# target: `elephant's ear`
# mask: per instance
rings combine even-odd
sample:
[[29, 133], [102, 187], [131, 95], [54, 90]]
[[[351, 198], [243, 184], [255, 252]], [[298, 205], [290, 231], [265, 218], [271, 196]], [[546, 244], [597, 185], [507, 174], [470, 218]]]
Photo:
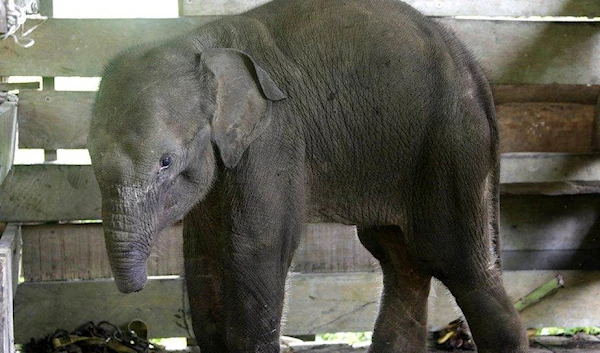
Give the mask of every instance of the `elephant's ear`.
[[228, 168], [235, 167], [248, 147], [265, 129], [271, 121], [269, 112], [272, 101], [278, 101], [286, 98], [265, 70], [258, 66], [251, 57], [244, 53], [234, 49], [220, 48], [205, 50], [200, 57], [202, 61], [214, 75], [217, 83], [216, 110], [212, 122], [213, 140], [218, 146], [224, 165]]

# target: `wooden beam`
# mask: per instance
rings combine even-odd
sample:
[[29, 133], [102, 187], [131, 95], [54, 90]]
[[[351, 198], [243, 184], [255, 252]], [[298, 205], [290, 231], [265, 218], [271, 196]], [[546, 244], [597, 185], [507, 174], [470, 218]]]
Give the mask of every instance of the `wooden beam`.
[[8, 28], [7, 9], [6, 4], [4, 1], [0, 1], [0, 34], [3, 34], [8, 32]]
[[[37, 165], [15, 165], [0, 188], [0, 221], [59, 221], [100, 219], [100, 191], [90, 166], [45, 164]], [[582, 154], [509, 153], [502, 156], [501, 175], [501, 191], [506, 194], [564, 195], [600, 193], [600, 156], [593, 154]]]
[[10, 224], [5, 231], [1, 233], [0, 242], [0, 325], [0, 348], [3, 353], [11, 353], [15, 352], [14, 342], [13, 301], [17, 286], [19, 276], [20, 252], [20, 246], [21, 242], [20, 233], [20, 228], [15, 224]]
[[2, 185], [0, 185], [0, 220], [7, 221], [43, 221], [99, 219], [101, 214], [100, 195], [99, 188], [90, 166], [40, 164], [38, 165], [18, 165], [14, 166]]
[[40, 83], [38, 82], [13, 83], [10, 83], [0, 82], [0, 91], [22, 90], [36, 90], [40, 88]]
[[[60, 328], [71, 330], [84, 322], [107, 320], [118, 325], [125, 324], [133, 319], [141, 319], [148, 323], [152, 337], [191, 337], [187, 327], [191, 330], [187, 304], [181, 279], [152, 279], [141, 292], [127, 295], [119, 293], [113, 281], [107, 280], [64, 282], [24, 283], [19, 286], [15, 300], [15, 343], [25, 343], [32, 337], [42, 337]], [[372, 329], [372, 322], [377, 308], [380, 277], [375, 273], [355, 273], [351, 274], [321, 275], [290, 274], [291, 289], [288, 293], [288, 310], [284, 332], [291, 334], [349, 331], [366, 331]]]
[[50, 19], [28, 36], [37, 43], [30, 48], [24, 49], [9, 41], [0, 41], [0, 61], [5, 62], [0, 69], [0, 76], [42, 76], [46, 77], [65, 76], [100, 76], [104, 66], [109, 59], [125, 48], [145, 43], [156, 43], [187, 32], [198, 26], [214, 20], [211, 16], [197, 18], [149, 19]]
[[518, 152], [532, 152], [547, 153], [552, 152], [589, 153], [593, 151], [592, 145], [595, 107], [591, 105], [568, 103], [507, 103], [496, 106], [500, 135], [500, 149], [501, 153]]
[[597, 49], [600, 44], [600, 22], [588, 23], [513, 22], [495, 21], [474, 21], [447, 19], [439, 19], [441, 23], [451, 28], [470, 48], [489, 74], [491, 81], [496, 84], [600, 84]]
[[11, 170], [14, 158], [14, 152], [16, 148], [17, 118], [17, 104], [9, 102], [0, 104], [0, 186]]
[[[502, 248], [504, 252], [511, 251], [534, 251], [538, 252], [551, 251], [568, 251], [572, 250], [595, 251], [600, 250], [600, 197], [595, 195], [545, 196], [521, 195], [502, 195], [501, 200], [501, 222]], [[558, 267], [538, 268], [536, 269], [561, 269]], [[531, 266], [523, 262], [523, 267]]]
[[[86, 280], [112, 277], [105, 247], [102, 225], [98, 224], [44, 224], [23, 226], [23, 276], [26, 281]], [[148, 272], [150, 276], [180, 275], [183, 271], [181, 224], [166, 229], [159, 236], [148, 261]]]
[[600, 269], [600, 248], [591, 250], [557, 250], [535, 251], [531, 250], [527, 251], [502, 251], [502, 257], [503, 269], [508, 270], [552, 270], [556, 271], [575, 270], [591, 271]]
[[507, 153], [502, 156], [501, 173], [501, 192], [508, 194], [528, 194], [559, 195], [600, 193], [600, 154], [583, 154], [579, 155], [556, 153]]
[[[593, 131], [596, 99], [600, 93], [600, 86], [583, 87], [579, 86], [528, 86], [516, 88], [512, 86], [506, 89], [501, 86], [494, 87], [497, 97], [497, 114], [501, 136], [501, 152], [558, 152], [581, 153], [592, 152]], [[19, 148], [39, 148], [48, 150], [85, 148], [91, 116], [91, 107], [95, 98], [95, 92], [84, 92], [28, 91], [20, 94], [19, 109]], [[510, 102], [518, 100], [522, 96], [527, 96], [531, 101]], [[511, 95], [506, 91], [516, 91]]]
[[493, 85], [492, 88], [495, 104], [500, 105], [508, 103], [532, 103], [536, 102], [555, 103], [572, 103], [590, 105], [595, 105], [600, 95], [600, 85], [561, 85], [557, 84], [537, 85], [531, 85], [525, 84], [523, 85]]
[[[575, 1], [567, 0], [534, 1], [512, 0], [465, 1], [443, 0], [436, 1], [426, 0], [402, 0], [428, 16], [512, 16], [516, 17], [531, 16], [573, 16], [600, 17], [600, 4], [594, 0], [579, 0]], [[269, 1], [267, 0], [188, 0], [183, 2], [183, 16], [228, 15], [238, 14]]]
[[[505, 21], [473, 21], [449, 19], [439, 20], [454, 30], [460, 38], [464, 40], [481, 61], [495, 84], [600, 84], [600, 69], [597, 64], [597, 53], [600, 46], [600, 22], [588, 23], [517, 22]], [[9, 41], [0, 42], [0, 61], [5, 62], [0, 71], [0, 76], [22, 75], [57, 76], [99, 76], [105, 63], [121, 49], [135, 44], [161, 41], [187, 32], [200, 25], [213, 21], [215, 17], [196, 17], [172, 19], [81, 20], [50, 19], [30, 35], [37, 43], [32, 48], [24, 49]]]
[[[533, 306], [521, 312], [521, 318], [525, 327], [532, 328], [557, 326], [564, 327], [595, 326], [600, 320], [600, 310], [589, 310], [600, 306], [600, 296], [596, 295], [600, 289], [600, 271], [559, 271], [565, 280], [565, 287]], [[526, 295], [531, 291], [556, 276], [557, 271], [504, 271], [504, 283], [509, 295], [514, 301]], [[437, 282], [433, 286], [429, 304], [430, 311], [434, 310], [435, 314], [430, 314], [428, 322], [431, 327], [441, 327], [458, 317], [455, 307], [447, 289]]]
[[[83, 322], [106, 320], [121, 325], [134, 318], [146, 321], [153, 337], [188, 337], [189, 318], [181, 279], [158, 279], [150, 281], [144, 290], [138, 293], [125, 295], [118, 292], [113, 281], [95, 281], [24, 283], [19, 286], [15, 300], [15, 342], [24, 343], [32, 337], [42, 337], [53, 332], [59, 327], [70, 331]], [[377, 310], [381, 281], [379, 273], [324, 274], [323, 275], [293, 274], [290, 279], [289, 301], [284, 333], [293, 335], [348, 331], [371, 331]], [[590, 309], [600, 306], [600, 297], [594, 294], [600, 290], [600, 271], [562, 271], [566, 287], [538, 304], [522, 312], [521, 316], [526, 327], [557, 326], [575, 327], [596, 325], [600, 320], [600, 311]], [[514, 301], [556, 275], [556, 271], [509, 271], [504, 273], [504, 282], [509, 294]], [[446, 289], [436, 283], [432, 291], [428, 320], [430, 328], [441, 327], [457, 317], [456, 310]]]
[[596, 106], [596, 111], [593, 128], [593, 143], [594, 151], [596, 152], [600, 152], [600, 94], [598, 94], [598, 98]]
[[[506, 270], [564, 270], [569, 269], [588, 270], [600, 268], [600, 198], [594, 195], [563, 196], [559, 197], [541, 196], [524, 196], [504, 195], [501, 204], [501, 225], [503, 261]], [[111, 274], [105, 249], [101, 224], [43, 224], [23, 226], [23, 275], [26, 281], [59, 281], [79, 279], [109, 278]], [[367, 272], [379, 269], [376, 260], [363, 248], [358, 239], [355, 227], [322, 223], [308, 225], [302, 244], [296, 252], [293, 267], [293, 272], [310, 273]], [[165, 230], [159, 237], [148, 262], [149, 275], [178, 275], [182, 273], [183, 264], [182, 253], [182, 229], [180, 224]]]
[[[98, 224], [44, 224], [23, 226], [23, 277], [30, 282], [45, 281], [83, 280], [112, 277], [105, 248], [102, 226]], [[326, 273], [374, 271], [378, 268], [374, 259], [358, 240], [355, 227], [336, 224], [309, 224], [294, 260], [293, 271], [307, 273]], [[183, 249], [182, 228], [180, 224], [164, 230], [159, 236], [148, 261], [148, 272], [150, 276], [179, 275], [183, 273]]]
[[85, 148], [87, 139], [89, 124], [91, 117], [91, 110], [96, 92], [77, 92], [43, 91], [35, 92], [31, 91], [20, 94], [19, 127], [19, 148], [66, 149], [74, 149]]

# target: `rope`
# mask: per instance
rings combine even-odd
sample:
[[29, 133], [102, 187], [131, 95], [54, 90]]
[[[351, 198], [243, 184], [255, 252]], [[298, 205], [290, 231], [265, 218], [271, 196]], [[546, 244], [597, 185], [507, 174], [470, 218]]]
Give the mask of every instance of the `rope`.
[[[48, 19], [42, 17], [43, 21], [26, 31], [24, 26], [27, 19], [27, 12], [33, 12], [32, 6], [34, 6], [34, 0], [29, 0], [24, 6], [17, 5], [14, 0], [8, 0], [6, 7], [6, 12], [8, 27], [8, 31], [4, 34], [0, 35], [0, 39], [4, 40], [11, 38], [19, 45], [25, 48], [29, 48], [35, 44], [34, 40], [30, 38], [24, 38]], [[21, 30], [21, 34], [17, 35], [18, 30]]]

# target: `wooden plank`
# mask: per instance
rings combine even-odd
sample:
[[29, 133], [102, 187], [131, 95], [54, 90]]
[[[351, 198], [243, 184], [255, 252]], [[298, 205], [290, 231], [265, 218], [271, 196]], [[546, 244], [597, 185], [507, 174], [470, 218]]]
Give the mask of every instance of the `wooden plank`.
[[[473, 0], [466, 1], [444, 0], [433, 1], [429, 0], [402, 0], [428, 16], [536, 16], [575, 16], [600, 17], [600, 4], [594, 0], [580, 0], [576, 1], [566, 0], [540, 0], [532, 1], [514, 0], [510, 1], [500, 0], [477, 1]], [[183, 2], [182, 14], [186, 16], [215, 15], [229, 15], [241, 13], [269, 1], [269, 0], [188, 0]]]
[[501, 192], [507, 194], [527, 194], [560, 195], [594, 193], [600, 192], [600, 155], [592, 154], [534, 153], [508, 153], [502, 155], [501, 176]]
[[101, 212], [100, 191], [90, 166], [40, 164], [36, 165], [18, 165], [14, 166], [3, 183], [0, 187], [0, 221], [46, 221], [69, 220], [92, 220], [100, 218]]
[[513, 152], [554, 152], [587, 153], [593, 152], [592, 143], [593, 139], [595, 106], [570, 103], [507, 103], [496, 106], [500, 135], [500, 149], [502, 153]]
[[[85, 322], [107, 320], [118, 325], [124, 324], [133, 319], [143, 319], [149, 326], [152, 337], [191, 337], [185, 326], [189, 324], [187, 304], [184, 303], [183, 283], [181, 279], [152, 279], [142, 292], [126, 295], [118, 292], [113, 281], [107, 280], [64, 282], [26, 283], [20, 285], [15, 300], [15, 342], [24, 343], [32, 337], [40, 337], [53, 332], [58, 328], [70, 330]], [[289, 301], [285, 332], [290, 333], [299, 333], [349, 331], [365, 331], [370, 329], [377, 305], [377, 293], [380, 281], [379, 276], [374, 273], [356, 273], [335, 275], [291, 275], [290, 282]]]
[[158, 279], [150, 281], [142, 292], [128, 295], [119, 293], [113, 281], [107, 280], [64, 282], [26, 283], [19, 285], [15, 299], [15, 343], [24, 343], [33, 337], [39, 338], [51, 333], [60, 328], [70, 331], [89, 320], [97, 322], [106, 320], [118, 325], [123, 325], [134, 319], [144, 320], [149, 326], [153, 337], [183, 337], [188, 336], [182, 315], [183, 311], [183, 284], [181, 280], [172, 280]]
[[[521, 22], [491, 21], [473, 21], [449, 19], [440, 19], [442, 23], [452, 28], [468, 45], [481, 61], [495, 83], [502, 84], [600, 84], [600, 69], [597, 64], [600, 45], [600, 22], [588, 23]], [[57, 76], [99, 76], [103, 66], [118, 50], [135, 44], [159, 41], [188, 31], [197, 26], [215, 19], [214, 17], [196, 17], [192, 18], [168, 19], [88, 20], [51, 19], [31, 34], [37, 45], [27, 49], [20, 48], [10, 41], [0, 42], [0, 61], [8, 63], [0, 68], [0, 76], [22, 75]]]
[[[600, 271], [560, 271], [565, 281], [565, 287], [545, 299], [539, 303], [521, 312], [521, 317], [525, 326], [530, 328], [549, 327], [553, 326], [564, 327], [595, 326], [600, 320], [600, 310], [589, 309], [598, 307], [600, 298], [597, 294], [600, 290]], [[514, 301], [526, 295], [534, 289], [556, 276], [557, 271], [504, 271], [504, 281], [508, 294]], [[429, 315], [429, 326], [434, 327], [441, 327], [458, 317], [452, 300], [449, 296], [448, 290], [437, 282], [432, 288], [432, 294], [430, 298], [430, 309], [433, 313]]]
[[[184, 337], [188, 335], [183, 319], [188, 307], [182, 302], [183, 294], [182, 283], [180, 279], [151, 280], [142, 292], [126, 295], [119, 293], [112, 281], [25, 283], [19, 286], [15, 300], [15, 342], [20, 343], [28, 341], [30, 337], [38, 337], [54, 332], [58, 327], [70, 330], [83, 322], [107, 320], [120, 325], [134, 318], [142, 319], [148, 323], [153, 337]], [[371, 331], [375, 317], [381, 285], [380, 275], [376, 273], [352, 273], [354, 274], [321, 275], [293, 274], [290, 279], [289, 302], [284, 333], [292, 335], [347, 331]], [[597, 325], [600, 320], [600, 311], [589, 309], [598, 307], [600, 299], [596, 294], [600, 289], [600, 271], [562, 271], [566, 286], [555, 294], [521, 313], [526, 327], [557, 326], [573, 327]], [[504, 273], [504, 282], [511, 299], [516, 300], [557, 274], [553, 271], [515, 271]], [[455, 309], [449, 300], [447, 290], [437, 284], [432, 291], [429, 314], [429, 327], [435, 328], [446, 324], [457, 317]]]
[[501, 223], [502, 245], [503, 252], [510, 251], [534, 251], [565, 250], [600, 250], [600, 198], [596, 195], [548, 196], [516, 195], [503, 195], [501, 199]]
[[2, 353], [11, 353], [15, 352], [14, 341], [13, 302], [14, 295], [17, 287], [20, 251], [20, 230], [18, 226], [14, 224], [10, 224], [5, 231], [1, 233], [0, 242], [0, 316], [0, 348]]
[[187, 0], [182, 2], [180, 13], [184, 16], [208, 16], [231, 15], [239, 14], [252, 9], [266, 3], [270, 2], [272, 0]]
[[[104, 238], [101, 224], [44, 224], [40, 225], [29, 225], [23, 226], [23, 276], [26, 281], [50, 281], [79, 279], [83, 280], [99, 278], [108, 278], [112, 277], [104, 243]], [[173, 275], [182, 273], [183, 265], [182, 252], [181, 226], [179, 225], [167, 229], [160, 234], [148, 262], [148, 272], [150, 276]]]
[[440, 19], [440, 22], [451, 28], [471, 49], [489, 74], [491, 81], [496, 84], [600, 84], [600, 70], [597, 65], [600, 45], [600, 22], [586, 23], [515, 22], [493, 21], [468, 21]]
[[[106, 253], [101, 224], [42, 224], [42, 225], [23, 225], [23, 275], [26, 281], [54, 281], [78, 279], [83, 280], [112, 277]], [[336, 224], [309, 224], [303, 242], [296, 253], [293, 268], [294, 272], [323, 273], [374, 271], [377, 267], [373, 258], [357, 239], [355, 227]], [[182, 226], [177, 225], [167, 229], [160, 234], [148, 262], [148, 272], [150, 276], [178, 275], [183, 273]]]
[[28, 36], [37, 43], [30, 48], [24, 49], [9, 41], [1, 41], [0, 46], [0, 62], [6, 62], [0, 69], [0, 76], [42, 76], [46, 77], [63, 76], [99, 76], [108, 59], [124, 48], [144, 43], [154, 43], [185, 33], [200, 25], [207, 23], [215, 19], [210, 17], [198, 17], [196, 18], [159, 19], [50, 19]]
[[600, 95], [600, 86], [596, 85], [561, 85], [557, 84], [537, 85], [525, 85], [493, 85], [492, 88], [495, 104], [498, 105], [508, 103], [554, 102], [559, 103], [570, 103], [595, 105]]
[[[97, 183], [90, 166], [43, 164], [37, 165], [15, 165], [0, 188], [0, 221], [50, 221], [93, 220], [100, 219], [100, 194]], [[562, 195], [599, 193], [600, 188], [600, 156], [593, 154], [573, 155], [569, 154], [515, 153], [502, 155], [501, 176], [501, 191], [506, 194]]]
[[19, 127], [19, 148], [65, 149], [85, 149], [91, 116], [91, 109], [96, 93], [92, 92], [74, 92], [41, 91], [37, 92], [23, 92], [20, 96]]
[[7, 13], [6, 3], [2, 1], [1, 3], [0, 1], [0, 34], [2, 34], [8, 32], [8, 28]]
[[[501, 152], [558, 152], [581, 153], [592, 152], [593, 131], [596, 100], [600, 94], [600, 86], [593, 86], [583, 89], [579, 86], [549, 86], [527, 86], [523, 89], [517, 89], [517, 94], [509, 96], [503, 86], [495, 88], [501, 102], [497, 106], [497, 113], [501, 135]], [[19, 148], [61, 149], [78, 149], [85, 148], [91, 114], [91, 107], [95, 97], [95, 92], [76, 92], [31, 91], [21, 93], [19, 105]], [[531, 102], [508, 102], [518, 99], [519, 94], [527, 95]], [[593, 100], [593, 104], [581, 103]]]
[[[501, 222], [503, 261], [506, 270], [565, 270], [570, 269], [591, 270], [600, 268], [600, 198], [594, 195], [585, 195], [554, 197], [546, 196], [521, 196], [507, 195], [502, 198], [501, 209]], [[111, 274], [107, 258], [100, 224], [46, 224], [23, 226], [24, 239], [23, 262], [24, 277], [28, 281], [53, 281], [77, 279], [109, 278]], [[377, 262], [361, 245], [356, 235], [355, 227], [336, 224], [309, 224], [302, 244], [297, 251], [294, 259], [293, 272], [309, 273], [368, 272], [378, 270]], [[181, 226], [177, 225], [167, 230], [160, 236], [148, 264], [150, 275], [177, 275], [183, 272]]]
[[600, 95], [598, 95], [598, 100], [596, 106], [596, 114], [594, 119], [593, 140], [593, 145], [594, 151], [599, 152], [600, 152]]
[[40, 83], [38, 82], [34, 82], [14, 83], [10, 83], [0, 82], [0, 91], [22, 90], [36, 90], [40, 88]]
[[6, 102], [1, 104], [0, 105], [0, 185], [2, 184], [12, 167], [16, 145], [17, 121], [17, 107], [16, 103]]
[[502, 256], [503, 266], [505, 270], [553, 270], [557, 271], [574, 270], [582, 270], [587, 271], [600, 269], [600, 248], [592, 250], [557, 250], [535, 251], [503, 251]]

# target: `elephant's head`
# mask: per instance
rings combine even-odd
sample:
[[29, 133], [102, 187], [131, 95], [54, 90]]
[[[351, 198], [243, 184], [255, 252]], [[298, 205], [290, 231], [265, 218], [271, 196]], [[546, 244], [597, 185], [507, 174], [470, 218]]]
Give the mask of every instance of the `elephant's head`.
[[147, 49], [136, 49], [120, 55], [109, 64], [105, 70], [94, 107], [88, 142], [94, 172], [99, 183], [102, 197], [102, 215], [106, 245], [113, 274], [119, 290], [126, 293], [141, 290], [147, 281], [146, 262], [158, 232], [181, 218], [208, 193], [216, 176], [218, 158], [226, 168], [235, 168], [247, 147], [270, 123], [270, 102], [286, 98], [268, 74], [247, 55], [234, 49], [208, 49], [201, 53], [171, 46], [164, 46]]

